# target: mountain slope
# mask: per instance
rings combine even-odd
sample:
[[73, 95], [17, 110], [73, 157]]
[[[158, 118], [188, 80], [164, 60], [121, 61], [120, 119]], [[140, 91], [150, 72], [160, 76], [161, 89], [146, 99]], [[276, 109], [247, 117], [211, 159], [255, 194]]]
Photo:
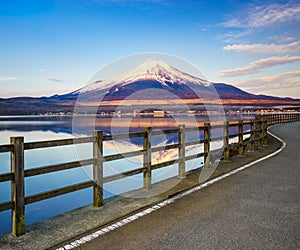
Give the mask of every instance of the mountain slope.
[[134, 68], [122, 74], [107, 80], [102, 81], [98, 81], [94, 83], [84, 87], [74, 93], [80, 93], [92, 91], [97, 91], [110, 89], [117, 86], [120, 87], [124, 87], [132, 83], [139, 82], [150, 81], [154, 81], [166, 86], [173, 84], [177, 84], [184, 85], [187, 83], [192, 83], [197, 85], [208, 86], [212, 84], [210, 82], [196, 77], [181, 71], [173, 67], [162, 61], [147, 59], [146, 61]]

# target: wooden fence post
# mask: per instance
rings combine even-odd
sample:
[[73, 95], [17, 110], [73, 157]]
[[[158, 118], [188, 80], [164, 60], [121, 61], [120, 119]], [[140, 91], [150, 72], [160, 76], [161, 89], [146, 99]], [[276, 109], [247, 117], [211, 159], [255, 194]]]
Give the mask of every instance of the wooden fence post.
[[264, 119], [263, 122], [263, 136], [264, 134], [263, 141], [263, 145], [268, 145], [268, 141], [267, 132], [268, 124], [267, 119]]
[[269, 119], [269, 114], [267, 114], [265, 115], [264, 116], [265, 119], [268, 123]]
[[95, 163], [93, 167], [93, 179], [96, 184], [93, 188], [93, 206], [95, 207], [99, 207], [103, 206], [103, 132], [101, 131], [94, 131], [94, 136], [95, 140], [93, 143], [93, 158], [95, 159]]
[[244, 151], [243, 142], [243, 120], [239, 120], [238, 125], [238, 148], [239, 146], [238, 152], [240, 156], [243, 155]]
[[209, 167], [210, 165], [210, 154], [209, 156], [210, 152], [210, 123], [204, 123], [204, 167]]
[[180, 126], [179, 124], [178, 141], [179, 146], [178, 149], [178, 156], [180, 160], [179, 164], [178, 175], [180, 178], [184, 178], [185, 176], [185, 125], [181, 124]]
[[282, 114], [279, 114], [279, 118], [278, 123], [282, 123]]
[[224, 122], [224, 138], [223, 142], [224, 146], [224, 157], [223, 155], [224, 161], [228, 161], [229, 159], [229, 130], [228, 132], [229, 125], [228, 127], [229, 123], [228, 121]]
[[11, 153], [11, 170], [14, 174], [14, 178], [11, 182], [11, 194], [13, 203], [12, 216], [12, 236], [20, 236], [25, 234], [25, 207], [24, 184], [24, 137], [11, 137], [10, 142], [15, 147]]
[[144, 188], [148, 190], [151, 189], [152, 182], [151, 161], [151, 140], [152, 128], [150, 127], [145, 127], [144, 130], [145, 133], [144, 138], [144, 143], [143, 148], [146, 152], [144, 153], [143, 162], [143, 167], [145, 168], [144, 177]]
[[262, 148], [263, 148], [263, 138], [264, 136], [263, 123], [262, 117], [261, 116], [258, 122], [259, 126], [259, 147]]
[[273, 125], [274, 123], [274, 119], [275, 121], [274, 116], [274, 114], [271, 114], [271, 124], [269, 125]]
[[260, 148], [260, 115], [256, 115], [255, 118], [254, 122], [255, 126], [255, 144], [257, 148]]
[[250, 125], [250, 151], [253, 152], [254, 152], [255, 148], [255, 135], [254, 126], [254, 122], [255, 121], [251, 120]]

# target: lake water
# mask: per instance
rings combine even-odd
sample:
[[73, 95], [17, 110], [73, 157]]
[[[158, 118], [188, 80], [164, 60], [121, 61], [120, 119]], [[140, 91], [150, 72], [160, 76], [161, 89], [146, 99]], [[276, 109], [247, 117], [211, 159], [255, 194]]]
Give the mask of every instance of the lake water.
[[[176, 123], [195, 124], [195, 117], [167, 118], [159, 118], [139, 117], [133, 118], [120, 117], [116, 118], [98, 117], [91, 121], [87, 116], [76, 117], [76, 123], [72, 123], [72, 116], [15, 116], [13, 117], [0, 117], [0, 145], [9, 143], [10, 137], [19, 136], [24, 136], [26, 142], [73, 138], [77, 136], [90, 136], [93, 130], [103, 130], [104, 134], [117, 134], [135, 131], [143, 131], [144, 126], [152, 126], [154, 130], [176, 127]], [[92, 188], [91, 188], [27, 205], [26, 206], [26, 225], [30, 224], [92, 203]], [[85, 159], [92, 158], [92, 144], [87, 144], [29, 150], [25, 151], [25, 169], [38, 167]], [[25, 179], [25, 192], [26, 196], [81, 182], [87, 181], [91, 179], [92, 166], [79, 168], [31, 177]], [[143, 180], [142, 174], [104, 184], [104, 198], [108, 198], [131, 190], [143, 187]], [[142, 157], [134, 157], [127, 159], [104, 163], [104, 176], [110, 175], [142, 167]], [[126, 152], [142, 148], [142, 139], [119, 140], [113, 143], [105, 142], [104, 147], [104, 155]], [[177, 175], [178, 167], [175, 165], [153, 171], [153, 183]], [[11, 210], [0, 212], [0, 233], [11, 232]], [[170, 160], [177, 157], [177, 150], [167, 150], [169, 151], [155, 153], [152, 157], [153, 163]], [[177, 142], [177, 135], [170, 134], [158, 136], [153, 136], [152, 141], [153, 145]], [[10, 182], [1, 182], [0, 187], [0, 203], [10, 200], [11, 195]], [[10, 172], [10, 153], [0, 153], [0, 174]], [[187, 171], [202, 166], [203, 160], [202, 158], [188, 162], [186, 167]], [[203, 150], [199, 146], [187, 148], [187, 155], [199, 153]], [[186, 134], [187, 140], [194, 140], [204, 135], [195, 132]], [[254, 117], [245, 117], [231, 116], [228, 120], [249, 119]], [[207, 117], [196, 117], [196, 122], [207, 121]], [[222, 147], [222, 143], [214, 143], [213, 147], [218, 148]], [[223, 132], [215, 130], [215, 137]], [[232, 129], [230, 133], [236, 133], [236, 129]], [[216, 115], [215, 120], [220, 119]]]

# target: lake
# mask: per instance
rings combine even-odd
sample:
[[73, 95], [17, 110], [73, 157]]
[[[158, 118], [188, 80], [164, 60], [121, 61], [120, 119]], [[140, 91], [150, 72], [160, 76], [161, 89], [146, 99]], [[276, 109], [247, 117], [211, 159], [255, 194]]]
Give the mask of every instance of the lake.
[[[158, 130], [177, 127], [177, 123], [183, 123], [189, 126], [207, 121], [209, 117], [203, 116], [151, 117], [100, 117], [77, 116], [75, 120], [70, 116], [1, 116], [0, 121], [0, 145], [9, 143], [10, 137], [19, 136], [24, 136], [26, 142], [72, 138], [80, 136], [91, 136], [94, 130], [102, 130], [104, 134], [115, 134], [142, 131], [144, 126], [150, 126]], [[30, 224], [92, 203], [92, 188], [91, 188], [27, 205], [26, 206], [26, 225]], [[81, 145], [72, 145], [53, 148], [29, 150], [25, 151], [25, 169], [85, 159], [92, 158], [92, 144], [83, 144]], [[25, 178], [25, 196], [73, 184], [91, 180], [92, 166], [85, 167]], [[141, 174], [104, 184], [104, 199], [127, 191], [143, 187], [142, 173]], [[104, 164], [104, 176], [110, 175], [142, 167], [142, 157], [132, 157], [132, 158], [109, 162]], [[108, 155], [142, 149], [142, 138], [109, 142], [104, 143], [104, 155]], [[166, 168], [153, 171], [153, 183], [177, 175], [177, 164]], [[0, 212], [0, 233], [11, 232], [11, 210]], [[177, 135], [170, 134], [158, 136], [152, 136], [152, 145], [160, 145], [177, 142]], [[154, 163], [170, 160], [177, 157], [177, 150], [167, 150], [169, 151], [155, 153], [152, 157]], [[0, 153], [0, 174], [10, 172], [10, 153]], [[0, 203], [11, 199], [10, 182], [1, 182], [0, 187]], [[203, 158], [188, 162], [186, 167], [188, 171], [203, 165]], [[190, 133], [186, 134], [187, 140], [202, 138], [204, 134]], [[202, 149], [198, 147], [187, 148], [187, 155], [199, 153]], [[227, 120], [252, 119], [253, 116], [242, 117], [238, 116], [230, 116]], [[223, 144], [217, 142], [211, 147], [221, 148]], [[214, 116], [212, 120], [220, 120], [220, 116]], [[220, 135], [222, 131], [216, 131], [214, 136]], [[237, 133], [233, 128], [229, 133]]]

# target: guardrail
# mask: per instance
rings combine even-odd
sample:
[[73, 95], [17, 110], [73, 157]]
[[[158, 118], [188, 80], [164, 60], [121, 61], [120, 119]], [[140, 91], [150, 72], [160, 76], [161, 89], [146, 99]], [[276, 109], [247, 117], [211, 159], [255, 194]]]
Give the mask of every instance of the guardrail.
[[[0, 175], [0, 182], [11, 181], [11, 200], [0, 204], [0, 212], [6, 210], [12, 210], [12, 236], [20, 236], [25, 234], [25, 207], [29, 204], [83, 189], [93, 187], [93, 206], [100, 207], [103, 205], [103, 184], [109, 182], [138, 174], [143, 173], [144, 185], [144, 189], [150, 189], [152, 184], [152, 171], [161, 168], [175, 164], [178, 164], [178, 177], [184, 177], [186, 173], [186, 161], [199, 158], [204, 156], [204, 167], [210, 167], [210, 157], [214, 152], [210, 146], [211, 142], [223, 140], [223, 159], [228, 160], [230, 156], [230, 151], [232, 147], [237, 148], [238, 154], [242, 155], [245, 150], [253, 151], [257, 148], [262, 148], [264, 144], [267, 144], [267, 125], [281, 122], [296, 121], [300, 121], [300, 113], [287, 115], [279, 114], [260, 116], [255, 119], [250, 121], [226, 122], [216, 125], [206, 123], [200, 127], [188, 128], [180, 124], [178, 128], [158, 131], [152, 131], [151, 127], [146, 127], [143, 132], [115, 135], [103, 135], [102, 131], [95, 131], [93, 136], [89, 137], [59, 140], [33, 142], [24, 142], [24, 137], [11, 137], [9, 145], [0, 145], [0, 153], [6, 152], [10, 152], [11, 162], [11, 171]], [[84, 144], [87, 143], [93, 143], [93, 157], [88, 159], [28, 169], [24, 169], [24, 151], [29, 150], [42, 148], [59, 147], [75, 144]], [[25, 196], [24, 187], [25, 178], [60, 171], [82, 167], [82, 166], [93, 165], [93, 180], [88, 181], [43, 192], [28, 196]], [[143, 138], [143, 149], [140, 150], [105, 156], [103, 154], [103, 142], [113, 140], [126, 139], [129, 138]], [[103, 175], [103, 163], [136, 156], [143, 155], [143, 163], [142, 167], [128, 171], [105, 177]], [[178, 155], [176, 159], [155, 164], [152, 164], [152, 153], [171, 149], [178, 149]], [[174, 143], [155, 147], [151, 146], [151, 138], [156, 135], [173, 133], [178, 135], [178, 143]], [[187, 146], [204, 144], [204, 150], [196, 154], [186, 156], [186, 148]], [[190, 142], [186, 140], [186, 132], [199, 130], [203, 132], [203, 139], [199, 138]], [[211, 136], [213, 129], [223, 130], [222, 136], [215, 137]], [[238, 137], [238, 142], [234, 144], [229, 144], [229, 138]], [[229, 127], [236, 127], [238, 132], [230, 134]], [[249, 131], [244, 131], [245, 126], [249, 127]], [[249, 136], [248, 140], [244, 140], [245, 135]]]
[[270, 125], [281, 123], [291, 122], [295, 121], [299, 121], [300, 119], [300, 113], [298, 112], [290, 112], [286, 113], [276, 113], [264, 114], [256, 117], [262, 117], [267, 120], [267, 124]]

